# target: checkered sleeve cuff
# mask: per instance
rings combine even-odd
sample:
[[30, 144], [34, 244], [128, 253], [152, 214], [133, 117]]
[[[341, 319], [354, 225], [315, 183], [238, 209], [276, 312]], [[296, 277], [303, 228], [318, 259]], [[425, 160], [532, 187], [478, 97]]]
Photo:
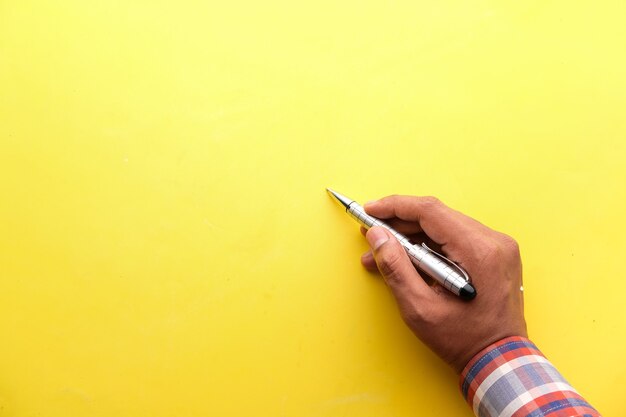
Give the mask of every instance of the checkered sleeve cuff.
[[522, 337], [508, 337], [488, 346], [472, 358], [463, 371], [460, 377], [460, 387], [464, 397], [477, 417], [562, 417], [585, 416], [596, 417], [600, 415], [561, 375], [530, 340]]

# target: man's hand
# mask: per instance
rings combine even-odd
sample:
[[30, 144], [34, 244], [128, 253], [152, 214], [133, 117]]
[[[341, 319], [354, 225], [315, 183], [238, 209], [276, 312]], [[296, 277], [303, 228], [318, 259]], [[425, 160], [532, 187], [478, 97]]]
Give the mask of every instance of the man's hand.
[[383, 220], [395, 229], [415, 241], [425, 241], [430, 243], [467, 271], [477, 291], [477, 298], [468, 302], [460, 299], [436, 283], [426, 275], [417, 272], [403, 248], [388, 231], [380, 227], [374, 227], [367, 231], [366, 238], [372, 249], [361, 257], [361, 261], [368, 270], [379, 270], [396, 299], [403, 319], [415, 334], [428, 346], [459, 373], [473, 356], [486, 346], [507, 336], [527, 336], [526, 326], [523, 313], [522, 270], [518, 246], [512, 238], [489, 228], [469, 217], [448, 207], [433, 197], [391, 196], [366, 204], [364, 208], [368, 214]]

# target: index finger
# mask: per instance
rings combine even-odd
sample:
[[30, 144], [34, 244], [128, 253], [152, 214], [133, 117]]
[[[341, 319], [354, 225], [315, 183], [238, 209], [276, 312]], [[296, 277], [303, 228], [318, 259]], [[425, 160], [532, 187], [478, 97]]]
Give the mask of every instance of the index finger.
[[477, 221], [447, 206], [435, 197], [422, 197], [393, 195], [365, 204], [364, 208], [367, 213], [380, 219], [399, 219], [403, 221], [418, 223], [420, 227], [432, 240], [441, 245], [462, 246], [472, 242], [467, 241], [469, 236], [489, 229]]

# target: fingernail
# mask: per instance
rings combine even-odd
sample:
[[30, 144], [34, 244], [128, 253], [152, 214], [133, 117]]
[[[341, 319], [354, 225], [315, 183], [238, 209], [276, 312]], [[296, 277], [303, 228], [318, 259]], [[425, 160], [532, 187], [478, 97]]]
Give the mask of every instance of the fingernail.
[[375, 205], [373, 204], [377, 203], [377, 200], [371, 200], [364, 203], [364, 208], [370, 206]]
[[366, 235], [366, 238], [371, 248], [375, 251], [389, 239], [389, 237], [385, 231], [385, 230], [379, 227], [374, 227], [370, 229]]

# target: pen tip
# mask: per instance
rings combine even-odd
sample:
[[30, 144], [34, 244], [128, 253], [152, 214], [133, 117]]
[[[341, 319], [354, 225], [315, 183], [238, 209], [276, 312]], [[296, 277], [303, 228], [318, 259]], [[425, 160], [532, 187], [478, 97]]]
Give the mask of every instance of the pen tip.
[[348, 208], [353, 201], [353, 200], [350, 199], [336, 192], [329, 188], [326, 188], [326, 189], [328, 193], [333, 199], [341, 204], [344, 208]]

